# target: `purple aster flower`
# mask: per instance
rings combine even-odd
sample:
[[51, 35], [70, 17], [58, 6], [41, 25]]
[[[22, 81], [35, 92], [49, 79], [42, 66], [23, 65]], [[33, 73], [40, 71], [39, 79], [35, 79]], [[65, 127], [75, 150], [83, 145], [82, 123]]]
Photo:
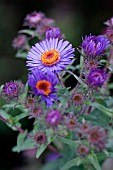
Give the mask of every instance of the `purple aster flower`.
[[93, 36], [89, 35], [91, 36], [86, 36], [82, 43], [82, 48], [86, 56], [90, 56], [93, 57], [97, 56], [102, 55], [103, 51], [109, 46], [109, 40], [102, 35], [97, 36]]
[[40, 12], [37, 12], [36, 11], [32, 12], [32, 13], [27, 15], [23, 24], [25, 26], [34, 27], [34, 28], [38, 26], [39, 22], [45, 17], [44, 13]]
[[14, 82], [12, 81], [8, 82], [3, 86], [2, 94], [3, 98], [7, 99], [8, 100], [13, 100], [18, 99], [19, 95], [23, 92], [23, 84], [21, 82], [15, 81]]
[[80, 93], [74, 93], [72, 98], [75, 105], [81, 105], [83, 102], [83, 95]]
[[61, 32], [59, 27], [52, 27], [54, 28], [49, 28], [46, 32], [46, 37], [47, 39], [54, 38], [59, 38], [60, 40], [61, 36]]
[[89, 151], [89, 147], [85, 145], [80, 145], [77, 149], [77, 151], [79, 155], [83, 155], [83, 156], [87, 155]]
[[88, 79], [89, 84], [94, 87], [99, 87], [103, 85], [107, 78], [107, 74], [105, 74], [105, 70], [96, 69], [92, 69], [89, 74], [87, 79]]
[[83, 135], [87, 135], [89, 132], [91, 128], [91, 127], [88, 123], [84, 123], [80, 126], [80, 130], [82, 134]]
[[37, 133], [39, 134], [35, 134], [34, 139], [37, 144], [44, 144], [47, 140], [47, 136], [43, 133]]
[[51, 126], [53, 126], [58, 125], [61, 119], [61, 115], [60, 112], [56, 111], [58, 110], [54, 110], [52, 111], [47, 113], [46, 120], [47, 123]]
[[55, 75], [51, 74], [45, 75], [41, 73], [40, 73], [38, 69], [34, 69], [33, 71], [32, 69], [32, 73], [28, 75], [28, 82], [31, 87], [33, 90], [33, 94], [37, 95], [35, 96], [40, 96], [42, 97], [42, 101], [45, 101], [47, 105], [47, 106], [51, 106], [56, 98], [58, 101], [58, 98], [56, 94], [53, 93], [57, 91], [55, 88], [55, 85], [58, 84], [58, 81]]
[[105, 141], [106, 137], [106, 134], [104, 129], [100, 127], [96, 127], [98, 126], [94, 127], [90, 130], [90, 131], [88, 135], [88, 139], [92, 144], [96, 144], [96, 145], [100, 144], [101, 141]]
[[31, 108], [33, 109], [30, 111], [30, 117], [28, 118], [38, 118], [41, 114], [42, 110], [40, 106], [38, 107]]
[[12, 43], [13, 48], [18, 49], [22, 48], [26, 45], [27, 39], [27, 37], [25, 35], [21, 34], [20, 34], [16, 37], [15, 37]]
[[66, 66], [72, 63], [72, 60], [74, 56], [73, 51], [74, 53], [74, 48], [72, 48], [72, 45], [67, 41], [60, 40], [54, 38], [50, 38], [49, 40], [47, 39], [39, 43], [35, 44], [35, 46], [33, 46], [28, 54], [27, 60], [27, 66], [29, 66], [31, 70], [35, 68], [37, 68], [42, 72], [46, 73], [51, 72], [57, 72], [64, 69]]

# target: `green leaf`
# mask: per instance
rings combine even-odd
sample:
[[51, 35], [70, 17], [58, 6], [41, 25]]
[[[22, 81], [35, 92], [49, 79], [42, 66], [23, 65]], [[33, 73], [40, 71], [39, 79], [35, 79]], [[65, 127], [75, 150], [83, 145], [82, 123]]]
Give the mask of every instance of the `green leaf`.
[[[56, 140], [54, 139], [58, 136], [54, 135], [56, 136], [51, 136], [53, 137], [49, 136], [46, 144], [40, 145], [39, 144], [38, 150], [37, 148], [36, 158], [40, 158], [39, 157], [44, 151], [50, 143], [54, 140]], [[47, 134], [47, 136], [48, 136], [48, 135]]]
[[24, 29], [25, 30], [20, 30], [19, 33], [26, 34], [31, 35], [29, 36], [34, 36], [34, 32], [36, 32], [34, 30]]
[[24, 132], [26, 133], [20, 133], [17, 138], [17, 146], [13, 147], [12, 150], [14, 152], [18, 152], [23, 151], [29, 149], [33, 149], [35, 147], [33, 142], [31, 138], [26, 138], [27, 135], [27, 131]]
[[69, 170], [71, 167], [78, 166], [83, 163], [83, 159], [79, 157], [75, 157], [77, 158], [73, 159], [65, 164], [61, 169], [62, 170]]
[[85, 102], [85, 104], [87, 104], [96, 108], [100, 111], [111, 117], [113, 117], [113, 110], [111, 109], [109, 109], [102, 105], [96, 102]]
[[27, 58], [27, 52], [20, 50], [19, 49], [15, 56], [16, 58], [20, 58], [25, 59]]
[[0, 110], [0, 115], [6, 119], [9, 119], [10, 117], [8, 113], [1, 109]]
[[61, 142], [66, 144], [74, 148], [76, 148], [76, 144], [78, 143], [78, 145], [80, 141], [76, 142], [78, 141], [72, 141], [74, 140], [67, 139], [63, 137], [58, 137], [59, 141], [61, 141]]
[[101, 170], [101, 168], [97, 159], [97, 157], [95, 153], [93, 151], [92, 154], [88, 155], [87, 158], [91, 164], [95, 167], [96, 170]]
[[25, 100], [27, 96], [28, 92], [28, 82], [25, 84], [24, 93], [20, 96], [21, 100]]

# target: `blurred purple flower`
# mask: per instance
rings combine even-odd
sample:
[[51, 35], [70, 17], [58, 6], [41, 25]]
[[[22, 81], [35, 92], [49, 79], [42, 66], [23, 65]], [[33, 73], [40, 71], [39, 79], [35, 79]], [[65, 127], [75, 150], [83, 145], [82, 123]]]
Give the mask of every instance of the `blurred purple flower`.
[[32, 13], [27, 15], [23, 24], [25, 26], [33, 27], [36, 28], [41, 21], [45, 16], [45, 14], [41, 12], [37, 12], [36, 11], [32, 12]]
[[46, 116], [46, 121], [50, 126], [54, 126], [58, 125], [61, 119], [61, 115], [60, 112], [56, 111], [58, 110], [55, 110], [48, 112]]
[[50, 152], [52, 153], [48, 153], [46, 157], [46, 162], [55, 160], [60, 157], [61, 157], [61, 154], [56, 152]]
[[13, 48], [18, 49], [24, 48], [24, 46], [25, 46], [27, 41], [27, 37], [25, 35], [21, 34], [20, 34], [18, 35], [14, 38], [14, 39], [12, 43]]

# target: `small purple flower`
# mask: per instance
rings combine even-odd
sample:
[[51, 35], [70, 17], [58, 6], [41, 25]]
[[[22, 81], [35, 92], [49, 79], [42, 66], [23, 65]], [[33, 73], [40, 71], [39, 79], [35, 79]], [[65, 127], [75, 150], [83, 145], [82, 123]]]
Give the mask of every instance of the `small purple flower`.
[[35, 134], [34, 139], [37, 144], [44, 144], [47, 140], [47, 136], [43, 133], [37, 133], [39, 134]]
[[98, 144], [96, 145], [100, 144], [101, 141], [105, 141], [106, 137], [106, 134], [104, 129], [100, 127], [96, 127], [98, 126], [94, 127], [90, 130], [90, 131], [88, 135], [88, 140], [93, 144]]
[[58, 110], [55, 110], [48, 112], [46, 117], [46, 121], [50, 126], [54, 126], [58, 125], [61, 119], [61, 115], [60, 112], [56, 111]]
[[26, 17], [23, 25], [26, 26], [32, 27], [36, 28], [40, 22], [45, 16], [44, 13], [40, 12], [37, 12], [36, 11], [32, 12], [32, 13], [27, 15]]
[[41, 114], [42, 110], [40, 106], [38, 107], [31, 108], [33, 109], [30, 111], [30, 117], [28, 118], [38, 118]]
[[26, 45], [27, 39], [27, 37], [25, 35], [21, 34], [20, 34], [16, 37], [15, 37], [12, 43], [13, 48], [18, 49], [22, 48]]
[[83, 95], [79, 93], [75, 93], [75, 95], [74, 93], [72, 98], [75, 105], [81, 105], [83, 102]]
[[93, 57], [97, 56], [102, 55], [103, 51], [109, 46], [109, 40], [102, 35], [97, 36], [93, 36], [89, 35], [91, 36], [86, 36], [82, 43], [82, 48], [84, 52], [87, 57], [90, 56], [88, 57]]
[[28, 82], [31, 87], [33, 90], [33, 94], [37, 95], [35, 96], [40, 96], [42, 97], [42, 101], [45, 101], [47, 106], [48, 106], [48, 107], [52, 105], [55, 99], [58, 100], [58, 98], [56, 94], [53, 93], [57, 91], [55, 88], [55, 87], [58, 83], [58, 81], [55, 75], [51, 74], [45, 75], [41, 73], [40, 73], [38, 69], [34, 69], [33, 71], [32, 69], [32, 73], [28, 75]]
[[74, 58], [74, 53], [73, 55], [74, 49], [73, 47], [72, 49], [72, 45], [67, 41], [59, 40], [55, 38], [50, 38], [49, 40], [47, 39], [39, 43], [36, 43], [35, 46], [32, 47], [28, 54], [27, 61], [27, 66], [29, 66], [31, 70], [35, 68], [37, 68], [42, 72], [46, 73], [53, 72], [57, 72], [64, 69], [66, 66], [72, 63], [72, 59]]
[[21, 82], [15, 81], [14, 82], [12, 81], [8, 82], [3, 86], [2, 94], [3, 98], [7, 99], [8, 100], [13, 100], [18, 99], [19, 95], [23, 92], [23, 84]]
[[83, 156], [87, 155], [89, 151], [89, 147], [85, 145], [80, 145], [77, 149], [78, 154]]
[[105, 74], [105, 70], [96, 69], [92, 69], [89, 74], [87, 79], [88, 79], [89, 84], [94, 87], [99, 87], [103, 85], [107, 78], [107, 74]]
[[82, 125], [81, 123], [80, 130], [82, 134], [83, 135], [87, 135], [89, 132], [91, 128], [91, 126], [87, 123], [83, 123]]
[[48, 39], [52, 38], [56, 38], [60, 39], [61, 37], [61, 32], [59, 27], [51, 27], [53, 28], [49, 28], [46, 32], [46, 38]]

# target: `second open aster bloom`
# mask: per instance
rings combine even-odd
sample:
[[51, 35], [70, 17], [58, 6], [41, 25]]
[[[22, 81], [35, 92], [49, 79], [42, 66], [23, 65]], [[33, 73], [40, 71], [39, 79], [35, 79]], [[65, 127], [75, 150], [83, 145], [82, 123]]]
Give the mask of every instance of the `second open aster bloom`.
[[58, 91], [55, 89], [55, 85], [59, 84], [58, 83], [58, 81], [55, 75], [51, 74], [47, 75], [45, 75], [39, 72], [38, 69], [34, 69], [33, 71], [32, 69], [32, 73], [28, 75], [28, 82], [31, 87], [33, 90], [33, 94], [37, 95], [35, 96], [40, 96], [42, 97], [42, 101], [45, 101], [47, 105], [47, 106], [51, 106], [56, 98], [58, 101], [58, 99], [57, 95], [54, 92]]
[[91, 36], [86, 36], [82, 43], [82, 48], [86, 56], [94, 57], [97, 56], [102, 55], [104, 50], [109, 46], [109, 40], [105, 37], [103, 35], [95, 36], [95, 35], [93, 36], [89, 35]]
[[50, 38], [49, 40], [47, 39], [39, 43], [36, 43], [35, 46], [32, 47], [28, 54], [27, 61], [27, 66], [29, 66], [31, 70], [35, 68], [37, 68], [42, 72], [46, 73], [51, 72], [57, 72], [64, 69], [66, 66], [72, 63], [72, 60], [74, 56], [73, 51], [74, 53], [74, 48], [72, 48], [72, 45], [67, 41], [59, 40], [55, 38]]

